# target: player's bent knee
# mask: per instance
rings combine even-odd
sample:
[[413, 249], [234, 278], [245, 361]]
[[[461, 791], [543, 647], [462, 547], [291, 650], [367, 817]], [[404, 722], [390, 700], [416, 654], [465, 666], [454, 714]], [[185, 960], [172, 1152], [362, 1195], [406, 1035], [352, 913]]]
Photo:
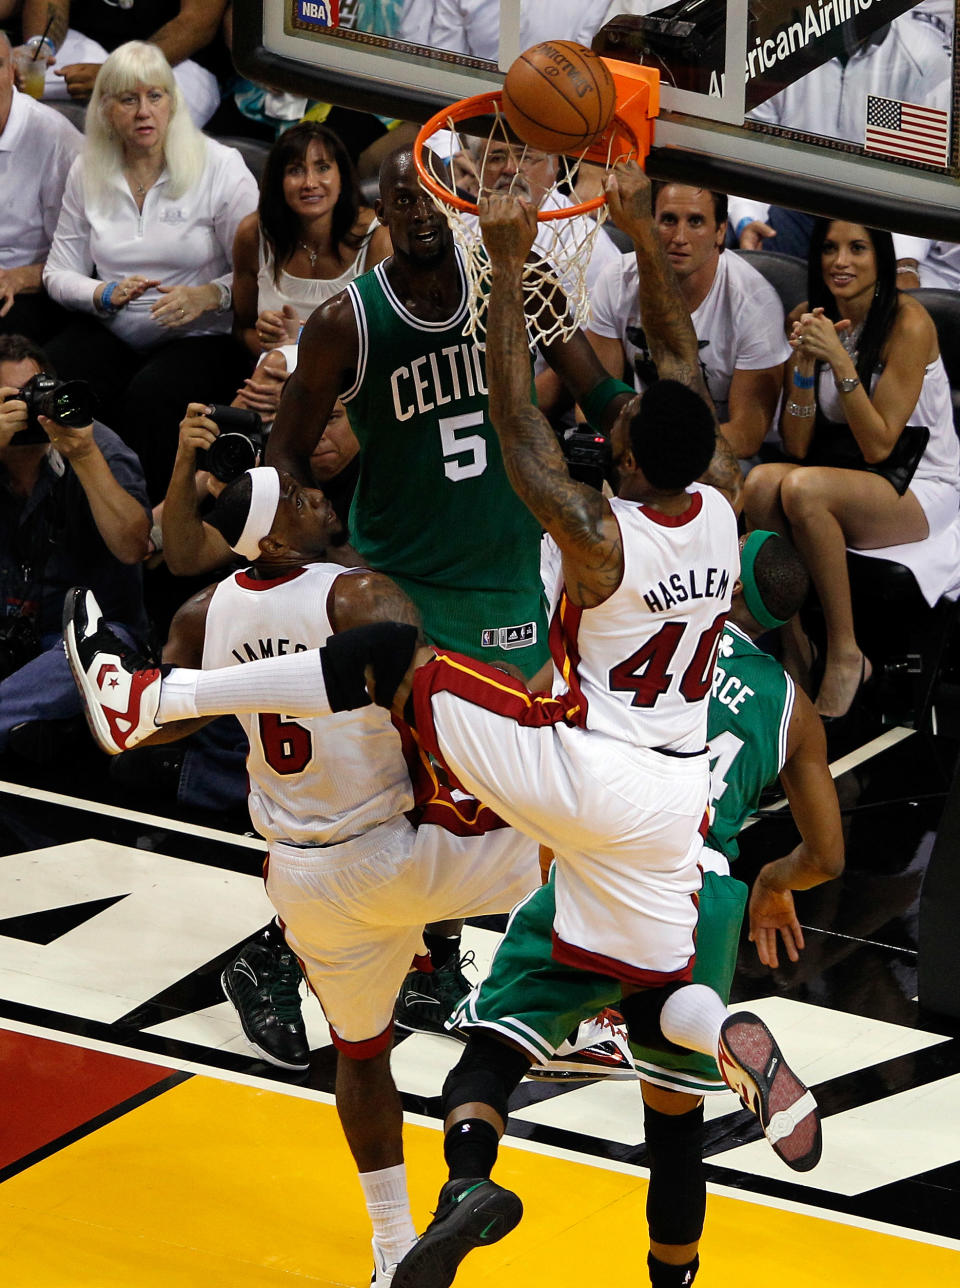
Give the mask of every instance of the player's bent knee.
[[660, 1022], [661, 1011], [668, 997], [678, 989], [686, 985], [682, 982], [675, 982], [659, 987], [640, 991], [623, 998], [620, 1006], [630, 1041], [640, 1046], [666, 1053], [687, 1053], [687, 1049], [668, 1040], [663, 1033]]
[[509, 1097], [529, 1068], [532, 1061], [529, 1055], [480, 1030], [475, 1032], [471, 1031], [467, 1046], [458, 1062], [448, 1074], [442, 1090], [442, 1115], [445, 1120], [452, 1111], [463, 1105], [478, 1103], [489, 1106], [506, 1122]]
[[332, 635], [320, 652], [321, 661], [329, 704], [332, 711], [351, 710], [370, 705], [371, 699], [366, 687], [365, 674], [368, 665], [373, 671], [377, 705], [390, 709], [395, 694], [414, 656], [419, 638], [418, 628], [409, 624], [390, 622], [378, 622], [356, 627]]

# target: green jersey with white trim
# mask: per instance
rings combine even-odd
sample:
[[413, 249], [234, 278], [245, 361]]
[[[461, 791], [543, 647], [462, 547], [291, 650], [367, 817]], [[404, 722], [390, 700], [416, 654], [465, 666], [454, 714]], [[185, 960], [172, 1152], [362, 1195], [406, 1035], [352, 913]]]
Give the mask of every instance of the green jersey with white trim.
[[359, 352], [356, 380], [341, 397], [361, 448], [359, 479], [350, 514], [352, 542], [369, 565], [393, 577], [418, 605], [429, 639], [486, 660], [511, 659], [528, 675], [547, 658], [546, 618], [539, 572], [540, 526], [508, 482], [496, 433], [489, 419], [484, 346], [462, 332], [466, 315], [466, 284], [458, 257], [463, 290], [459, 309], [447, 320], [429, 323], [412, 315], [393, 291], [382, 264], [347, 287], [358, 326]]
[[775, 780], [785, 762], [789, 724], [794, 704], [795, 686], [778, 661], [760, 649], [737, 627], [728, 621], [720, 641], [708, 712], [708, 740], [711, 771], [710, 824], [705, 845], [734, 860], [739, 852], [737, 837], [746, 819], [755, 812], [763, 789]]

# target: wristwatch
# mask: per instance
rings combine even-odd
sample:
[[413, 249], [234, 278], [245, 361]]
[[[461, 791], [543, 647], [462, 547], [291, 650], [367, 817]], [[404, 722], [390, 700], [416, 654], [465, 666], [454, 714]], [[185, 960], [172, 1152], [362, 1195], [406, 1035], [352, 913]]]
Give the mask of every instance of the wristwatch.
[[861, 383], [858, 377], [854, 376], [846, 378], [835, 378], [835, 386], [838, 391], [843, 394], [847, 394], [853, 391]]

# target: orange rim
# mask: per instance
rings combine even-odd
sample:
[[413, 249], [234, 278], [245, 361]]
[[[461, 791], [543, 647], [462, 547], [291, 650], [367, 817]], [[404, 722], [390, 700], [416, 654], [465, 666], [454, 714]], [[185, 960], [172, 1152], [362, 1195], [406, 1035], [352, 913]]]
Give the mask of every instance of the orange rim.
[[[441, 184], [432, 176], [422, 161], [422, 153], [430, 137], [439, 130], [450, 129], [450, 125], [480, 115], [495, 115], [501, 111], [502, 94], [499, 90], [462, 99], [437, 112], [419, 129], [414, 146], [414, 161], [422, 183], [435, 198], [461, 211], [478, 215], [478, 205], [461, 197], [455, 192]], [[606, 203], [606, 195], [600, 195], [588, 201], [559, 210], [539, 211], [537, 217], [540, 222], [574, 217], [592, 212]], [[626, 136], [638, 154], [643, 150], [632, 126], [616, 114], [600, 140], [610, 137], [614, 131]], [[575, 156], [582, 158], [598, 146], [599, 141]]]

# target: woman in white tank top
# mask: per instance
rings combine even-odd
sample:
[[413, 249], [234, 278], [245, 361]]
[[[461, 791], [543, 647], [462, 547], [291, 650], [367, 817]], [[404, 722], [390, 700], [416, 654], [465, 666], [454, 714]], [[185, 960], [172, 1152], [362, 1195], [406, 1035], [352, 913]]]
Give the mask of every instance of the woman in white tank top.
[[[895, 547], [898, 562], [929, 561], [960, 511], [960, 449], [954, 429], [950, 394], [933, 320], [916, 300], [898, 291], [891, 234], [846, 221], [820, 219], [812, 229], [808, 263], [808, 301], [794, 311], [789, 320], [792, 357], [786, 369], [781, 432], [785, 450], [797, 463], [758, 465], [747, 477], [743, 502], [750, 526], [789, 533], [807, 565], [824, 612], [827, 640], [824, 674], [816, 698], [816, 708], [825, 719], [845, 716], [870, 668], [856, 640], [846, 559], [847, 547], [868, 552]], [[795, 621], [788, 626], [788, 640], [802, 656], [803, 634]]]
[[391, 253], [390, 237], [369, 208], [362, 205], [352, 165], [341, 140], [330, 130], [314, 122], [303, 122], [283, 132], [271, 149], [263, 174], [258, 211], [242, 221], [234, 242], [234, 286], [235, 333], [255, 358], [270, 348], [296, 341], [301, 326], [319, 305], [339, 292], [352, 280]]

